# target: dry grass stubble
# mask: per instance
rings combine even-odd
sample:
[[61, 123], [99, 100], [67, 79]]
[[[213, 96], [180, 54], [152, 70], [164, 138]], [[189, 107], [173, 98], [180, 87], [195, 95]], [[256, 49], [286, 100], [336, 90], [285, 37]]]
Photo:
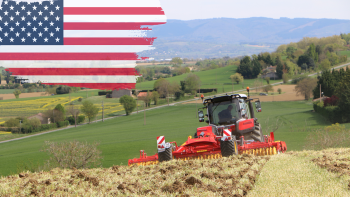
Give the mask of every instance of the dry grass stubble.
[[247, 196], [350, 196], [350, 192], [348, 189], [348, 181], [344, 178], [340, 178], [335, 174], [330, 173], [314, 164], [308, 156], [309, 155], [302, 152], [297, 156], [290, 154], [283, 154], [272, 156], [268, 163], [266, 164], [261, 172], [253, 189]]

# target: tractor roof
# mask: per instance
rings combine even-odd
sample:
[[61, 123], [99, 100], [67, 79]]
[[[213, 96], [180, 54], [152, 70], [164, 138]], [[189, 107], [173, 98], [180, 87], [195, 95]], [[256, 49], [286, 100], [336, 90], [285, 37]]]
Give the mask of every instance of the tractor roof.
[[234, 94], [230, 95], [226, 95], [217, 97], [215, 96], [212, 98], [205, 99], [203, 102], [203, 104], [210, 103], [214, 103], [218, 102], [227, 101], [231, 100], [235, 98], [241, 98], [245, 99], [248, 97], [244, 94]]

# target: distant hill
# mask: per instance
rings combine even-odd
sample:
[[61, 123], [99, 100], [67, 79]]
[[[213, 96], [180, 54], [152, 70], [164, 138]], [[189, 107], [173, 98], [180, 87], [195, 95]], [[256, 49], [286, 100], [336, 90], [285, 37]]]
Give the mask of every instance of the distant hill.
[[[226, 55], [233, 56], [254, 54], [263, 51], [274, 51], [278, 45], [298, 41], [304, 37], [323, 37], [350, 32], [350, 20], [297, 18], [293, 19], [285, 18], [275, 19], [260, 17], [239, 19], [227, 18], [203, 19], [185, 21], [177, 20], [168, 20], [167, 24], [153, 27], [153, 30], [147, 36], [158, 37], [154, 44], [155, 50], [144, 52], [139, 55], [159, 58], [170, 58], [176, 56], [191, 58], [204, 58], [221, 57]], [[265, 47], [250, 46], [252, 45], [264, 45]]]

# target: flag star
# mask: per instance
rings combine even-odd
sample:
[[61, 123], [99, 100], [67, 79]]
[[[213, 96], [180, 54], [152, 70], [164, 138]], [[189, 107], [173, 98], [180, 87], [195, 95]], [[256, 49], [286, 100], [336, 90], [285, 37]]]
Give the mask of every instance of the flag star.
[[16, 1], [16, 5], [19, 5], [20, 2], [18, 1]]
[[30, 37], [31, 35], [31, 33], [29, 31], [27, 34], [27, 37]]
[[43, 34], [41, 32], [37, 34], [40, 36], [38, 37], [42, 37]]
[[23, 43], [24, 41], [25, 43], [25, 38], [24, 37], [21, 39]]
[[2, 31], [2, 27], [0, 25], [0, 31]]
[[27, 5], [30, 5], [31, 3], [32, 2], [27, 2]]
[[31, 29], [33, 29], [33, 32], [37, 30], [37, 28], [35, 27]]
[[20, 23], [18, 21], [15, 23], [17, 27], [18, 26], [19, 26]]
[[34, 16], [33, 19], [33, 21], [36, 21], [37, 19], [38, 18]]
[[10, 41], [10, 42], [14, 42], [14, 40], [11, 36]]
[[11, 16], [10, 19], [10, 21], [13, 21], [14, 19], [15, 18]]
[[35, 10], [38, 8], [34, 5], [32, 9]]
[[0, 21], [2, 21], [2, 17], [0, 15]]
[[39, 2], [39, 5], [42, 5], [42, 2]]
[[41, 10], [38, 12], [40, 16], [41, 15], [42, 15], [43, 12]]
[[25, 10], [25, 6], [24, 5], [20, 8], [23, 10]]
[[61, 9], [60, 8], [57, 4], [56, 9], [57, 10]]
[[18, 32], [15, 33], [17, 38], [18, 36], [19, 38], [20, 33]]
[[26, 31], [24, 30], [27, 28], [23, 27], [21, 29], [22, 31]]
[[50, 3], [50, 5], [53, 5], [55, 3], [51, 0]]
[[47, 31], [48, 31], [49, 28], [45, 27], [44, 30]]
[[57, 42], [61, 41], [60, 40], [57, 36], [56, 41]]
[[17, 10], [15, 13], [16, 13], [16, 17], [17, 16], [21, 13]]
[[58, 31], [61, 29], [58, 27], [55, 28], [57, 32]]
[[42, 26], [43, 23], [41, 21], [37, 24], [40, 26]]
[[46, 15], [44, 18], [45, 21], [48, 21], [48, 17]]
[[8, 22], [7, 21], [3, 24], [6, 26], [8, 26]]
[[38, 41], [37, 40], [34, 36], [33, 41], [34, 42]]
[[48, 13], [50, 13], [50, 16], [53, 16], [54, 12], [52, 11]]
[[11, 4], [10, 10], [13, 10], [14, 8]]
[[47, 42], [48, 42], [48, 38], [44, 38], [44, 41]]
[[8, 1], [5, 1], [4, 4], [7, 5], [8, 5]]
[[31, 24], [28, 20], [27, 25], [27, 26], [31, 26]]
[[21, 18], [22, 21], [25, 21], [25, 17], [23, 15]]
[[0, 41], [1, 43], [3, 39], [0, 37]]
[[53, 37], [54, 35], [54, 33], [52, 31], [50, 34], [50, 37]]
[[48, 7], [46, 6], [43, 8], [46, 10], [48, 10]]
[[59, 21], [60, 17], [57, 16], [56, 19], [56, 21]]
[[5, 37], [8, 37], [8, 33], [6, 31], [4, 34]]
[[51, 20], [50, 25], [51, 26], [55, 25], [54, 24]]
[[11, 25], [10, 31], [13, 31], [14, 29]]
[[0, 10], [2, 10], [2, 7], [0, 5]]
[[4, 14], [4, 15], [8, 15], [9, 12], [5, 11]]
[[31, 12], [29, 11], [28, 10], [27, 15], [31, 15]]

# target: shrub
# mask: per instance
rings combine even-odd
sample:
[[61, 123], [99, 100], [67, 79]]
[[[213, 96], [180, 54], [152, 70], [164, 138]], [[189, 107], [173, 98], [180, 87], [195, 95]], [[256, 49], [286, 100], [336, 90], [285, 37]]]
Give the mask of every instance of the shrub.
[[5, 127], [19, 127], [20, 123], [18, 119], [12, 118], [10, 120], [9, 118], [6, 122], [5, 120]]
[[99, 109], [90, 101], [88, 100], [84, 100], [82, 104], [83, 104], [81, 108], [81, 111], [88, 117], [89, 121], [90, 124], [90, 120], [95, 117], [98, 113]]
[[57, 143], [59, 142], [52, 142], [46, 141], [42, 151], [46, 152], [52, 157], [47, 161], [47, 165], [51, 167], [70, 168], [76, 168], [78, 169], [83, 168], [96, 167], [100, 165], [102, 157], [101, 155], [101, 151], [97, 149], [98, 143], [95, 142], [90, 144], [86, 142], [85, 143], [77, 141], [65, 142]]
[[127, 95], [123, 95], [119, 100], [120, 103], [123, 104], [125, 111], [127, 116], [134, 110], [136, 106], [136, 102], [132, 97]]
[[[64, 120], [66, 121], [61, 121], [57, 122], [57, 126], [58, 128], [68, 126], [69, 122], [68, 120]], [[73, 124], [74, 124], [74, 123], [73, 122]]]
[[325, 108], [327, 106], [336, 106], [338, 102], [339, 98], [337, 96], [333, 95], [329, 98], [327, 98], [324, 100], [324, 104]]
[[281, 88], [277, 88], [279, 89], [277, 90], [280, 95], [282, 91]]
[[71, 90], [71, 88], [67, 86], [61, 86], [57, 88], [56, 91], [57, 94], [68, 94]]
[[85, 116], [83, 115], [81, 115], [77, 117], [77, 123], [81, 123], [85, 121]]
[[69, 116], [69, 118], [68, 116], [66, 120], [68, 120], [71, 125], [74, 125], [75, 124], [75, 120], [74, 116]]

